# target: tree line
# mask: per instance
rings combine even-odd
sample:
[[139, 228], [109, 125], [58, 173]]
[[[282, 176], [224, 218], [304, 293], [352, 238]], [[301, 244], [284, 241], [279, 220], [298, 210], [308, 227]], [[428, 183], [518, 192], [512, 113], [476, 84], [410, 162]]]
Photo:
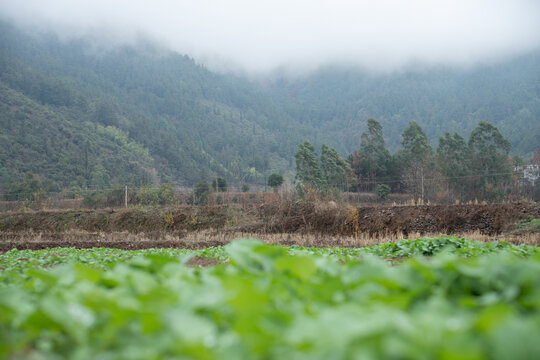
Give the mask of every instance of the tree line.
[[[361, 134], [359, 149], [344, 159], [332, 148], [322, 145], [319, 160], [314, 147], [308, 140], [300, 144], [295, 155], [297, 172], [296, 179], [301, 188], [308, 185], [320, 190], [338, 189], [355, 192], [376, 192], [379, 197], [385, 197], [389, 192], [408, 193], [417, 202], [421, 201], [448, 202], [477, 200], [494, 202], [509, 199], [515, 200], [526, 195], [533, 197], [538, 196], [537, 186], [527, 192], [527, 181], [516, 170], [526, 164], [520, 157], [509, 157], [511, 144], [491, 122], [480, 121], [467, 140], [457, 132], [452, 133], [446, 132], [440, 137], [437, 149], [433, 148], [421, 126], [416, 121], [411, 121], [401, 134], [401, 147], [393, 154], [386, 148], [382, 125], [375, 119], [367, 118], [367, 131]], [[540, 163], [540, 149], [530, 162], [537, 167]]]

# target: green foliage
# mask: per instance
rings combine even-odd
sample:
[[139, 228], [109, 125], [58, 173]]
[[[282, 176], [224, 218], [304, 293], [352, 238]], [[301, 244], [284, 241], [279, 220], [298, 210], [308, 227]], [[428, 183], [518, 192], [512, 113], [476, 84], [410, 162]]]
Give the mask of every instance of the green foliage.
[[[8, 181], [15, 182], [22, 178], [26, 172], [32, 172], [44, 179], [43, 183], [45, 191], [55, 191], [59, 188], [74, 187], [104, 189], [109, 188], [112, 184], [120, 182], [136, 186], [149, 183], [148, 169], [152, 167], [152, 160], [147, 149], [130, 139], [126, 132], [114, 127], [105, 127], [99, 124], [81, 121], [73, 121], [68, 114], [63, 114], [64, 108], [58, 109], [48, 107], [30, 99], [22, 94], [7, 88], [0, 80], [0, 113], [2, 117], [0, 127], [5, 135], [0, 137], [0, 159], [5, 169], [10, 169], [11, 175]], [[45, 180], [49, 183], [47, 188]]]
[[95, 209], [97, 208], [104, 207], [104, 203], [106, 202], [105, 197], [103, 192], [99, 192], [95, 191], [93, 192], [89, 192], [84, 195], [83, 200], [81, 204], [82, 207]]
[[108, 102], [100, 102], [97, 106], [94, 116], [94, 121], [99, 123], [105, 126], [118, 126], [118, 117], [112, 104]]
[[242, 186], [241, 191], [245, 193], [245, 192], [249, 192], [250, 188], [249, 184], [246, 183], [242, 184]]
[[274, 189], [274, 192], [277, 192], [277, 189], [283, 184], [284, 180], [282, 175], [273, 173], [269, 176], [266, 184]]
[[309, 184], [316, 187], [321, 183], [322, 178], [321, 171], [319, 167], [319, 162], [313, 145], [308, 141], [303, 142], [305, 143], [299, 143], [297, 151], [295, 155], [296, 163], [296, 179], [305, 184]]
[[372, 118], [368, 118], [367, 123], [368, 129], [368, 133], [363, 133], [361, 137], [360, 152], [362, 155], [360, 164], [357, 174], [365, 178], [373, 182], [375, 178], [380, 178], [389, 174], [389, 165], [391, 157], [389, 152], [386, 148], [383, 136], [383, 129], [381, 124], [376, 120]]
[[[179, 198], [172, 184], [165, 183], [157, 187], [144, 186], [137, 188], [128, 187], [128, 205], [131, 206], [137, 205], [142, 206], [156, 206], [173, 205], [178, 203]], [[125, 186], [118, 185], [109, 190], [86, 192], [84, 194], [82, 205], [83, 207], [92, 208], [117, 207], [125, 205]]]
[[[202, 179], [225, 178], [236, 183], [254, 182], [266, 171], [283, 173], [293, 169], [296, 146], [303, 138], [314, 139], [315, 148], [325, 143], [342, 155], [356, 150], [360, 139], [365, 161], [361, 177], [373, 187], [377, 182], [368, 179], [381, 176], [396, 177], [397, 161], [388, 161], [381, 130], [384, 124], [387, 147], [394, 152], [399, 148], [399, 135], [410, 119], [416, 119], [432, 142], [444, 131], [470, 133], [478, 120], [490, 119], [512, 143], [517, 154], [528, 157], [538, 146], [539, 124], [535, 75], [539, 70], [538, 52], [499, 65], [464, 71], [443, 69], [379, 76], [367, 76], [363, 72], [336, 68], [324, 68], [308, 76], [294, 79], [281, 78], [262, 84], [230, 75], [212, 73], [191, 59], [150, 44], [114, 48], [97, 56], [90, 50], [92, 41], [87, 39], [64, 42], [54, 36], [29, 36], [3, 20], [0, 24], [0, 156], [2, 184], [20, 181], [25, 173], [30, 171], [50, 181], [51, 189], [72, 187], [104, 189], [119, 183], [135, 186], [148, 185], [156, 175], [163, 181], [191, 185]], [[375, 116], [380, 122], [370, 119], [365, 124], [357, 119]], [[121, 139], [110, 132], [121, 132]]]
[[480, 121], [477, 127], [471, 132], [468, 144], [472, 155], [471, 166], [472, 171], [480, 176], [475, 177], [475, 183], [474, 184], [476, 192], [484, 193], [487, 200], [495, 200], [500, 195], [497, 186], [509, 182], [511, 178], [512, 166], [508, 156], [511, 146], [510, 142], [504, 138], [497, 128], [491, 123], [484, 121]]
[[194, 186], [193, 194], [193, 204], [198, 205], [204, 205], [206, 204], [208, 200], [208, 196], [210, 192], [210, 187], [206, 181], [201, 181]]
[[322, 182], [324, 186], [331, 189], [336, 188], [343, 190], [346, 188], [346, 183], [347, 177], [352, 171], [349, 164], [339, 155], [335, 149], [330, 148], [323, 144], [322, 146], [320, 159]]
[[220, 177], [218, 177], [212, 180], [212, 190], [215, 192], [226, 192], [227, 190], [227, 184], [226, 180]]
[[500, 201], [504, 195], [504, 187], [510, 183], [513, 166], [518, 166], [524, 162], [518, 156], [510, 160], [508, 154], [511, 144], [506, 140], [495, 126], [489, 122], [481, 121], [471, 133], [467, 144], [463, 137], [456, 133], [452, 135], [446, 133], [440, 138], [437, 153], [438, 166], [442, 174], [446, 176], [453, 192], [461, 199], [469, 199], [478, 198], [490, 201]]
[[451, 253], [466, 257], [472, 257], [503, 252], [507, 252], [519, 256], [532, 256], [540, 254], [540, 249], [534, 246], [516, 245], [510, 244], [506, 242], [494, 242], [484, 243], [456, 237], [442, 237], [438, 238], [424, 238], [403, 240], [396, 242], [390, 242], [368, 247], [362, 249], [362, 252], [375, 255], [382, 256], [386, 258], [420, 256], [433, 256], [440, 253]]
[[[289, 255], [311, 255], [335, 258], [338, 262], [345, 262], [354, 261], [363, 256], [372, 255], [387, 259], [393, 259], [407, 257], [429, 257], [444, 253], [468, 258], [493, 254], [510, 253], [516, 256], [525, 258], [540, 255], [540, 250], [537, 246], [523, 245], [515, 245], [505, 242], [490, 242], [486, 243], [450, 236], [435, 238], [428, 238], [408, 239], [358, 248], [345, 248], [333, 247], [329, 248], [313, 247], [306, 247], [294, 245], [286, 248]], [[1, 255], [3, 271], [0, 281], [8, 281], [10, 276], [32, 267], [52, 268], [57, 265], [73, 262], [83, 263], [98, 269], [105, 269], [140, 256], [149, 256], [156, 255], [176, 258], [188, 256], [223, 261], [230, 260], [228, 246], [217, 246], [197, 250], [166, 248], [128, 251], [105, 248], [82, 249], [66, 248], [54, 248], [36, 251], [28, 250], [13, 250]], [[518, 226], [538, 225], [538, 219], [529, 218], [522, 221]], [[21, 262], [21, 258], [28, 259]]]
[[341, 189], [345, 188], [347, 177], [351, 172], [350, 165], [338, 154], [336, 150], [323, 144], [321, 149], [320, 164], [313, 146], [308, 140], [303, 143], [299, 144], [298, 149], [295, 155], [296, 161], [296, 171], [297, 169], [296, 179], [300, 181], [299, 185], [311, 187], [320, 191], [325, 191], [336, 188]]
[[358, 122], [359, 118], [375, 117], [384, 128], [387, 146], [392, 153], [400, 147], [400, 135], [411, 119], [416, 119], [425, 131], [431, 142], [435, 144], [439, 136], [447, 131], [451, 133], [458, 131], [465, 135], [470, 133], [480, 120], [491, 120], [512, 144], [515, 153], [529, 158], [540, 142], [540, 124], [537, 120], [540, 110], [537, 103], [535, 76], [540, 70], [540, 52], [537, 51], [494, 66], [481, 66], [466, 70], [434, 68], [416, 72], [410, 71], [383, 76], [373, 76], [350, 68], [326, 67], [303, 78], [277, 81], [274, 85], [274, 91], [289, 108], [296, 120], [302, 123], [317, 126], [317, 134], [308, 137], [333, 146], [341, 153], [352, 152], [358, 148], [358, 135], [367, 130], [364, 122]]
[[392, 156], [386, 148], [382, 125], [376, 120], [372, 118], [368, 118], [367, 122], [368, 132], [361, 135], [360, 148], [348, 157], [348, 162], [352, 170], [351, 183], [351, 189], [354, 191], [373, 191], [377, 182], [385, 181], [389, 181], [392, 187], [399, 188], [400, 182], [395, 180], [401, 178], [401, 168], [399, 165], [402, 159], [398, 156]]
[[512, 157], [512, 165], [513, 167], [517, 167], [526, 165], [525, 161], [520, 157], [516, 155]]
[[459, 197], [463, 199], [469, 190], [467, 184], [468, 184], [467, 177], [470, 176], [472, 170], [470, 166], [471, 158], [472, 154], [463, 137], [457, 133], [450, 135], [447, 131], [439, 140], [439, 144], [437, 150], [437, 155], [438, 165], [443, 175], [447, 177], [447, 181], [452, 187], [453, 191], [459, 195]]
[[121, 185], [118, 185], [113, 188], [109, 190], [94, 191], [90, 192], [86, 192], [83, 198], [82, 205], [83, 207], [92, 208], [117, 207], [123, 206], [125, 202], [125, 187]]
[[426, 134], [417, 122], [411, 121], [402, 134], [402, 147], [396, 155], [400, 163], [400, 167], [401, 179], [407, 188], [408, 192], [412, 194], [415, 200], [425, 200], [425, 186], [423, 180], [432, 168], [431, 163], [432, 149]]
[[494, 156], [500, 153], [502, 153], [507, 155], [510, 150], [511, 146], [510, 142], [504, 138], [497, 128], [492, 123], [485, 121], [480, 121], [477, 128], [472, 131], [469, 140], [469, 145], [473, 153], [488, 156]]
[[[540, 321], [540, 256], [520, 258], [493, 245], [494, 254], [480, 255], [465, 259], [447, 252], [434, 256], [432, 260], [412, 259], [395, 266], [370, 256], [343, 262], [338, 257], [325, 255], [326, 249], [282, 248], [251, 240], [238, 240], [225, 247], [200, 250], [155, 249], [133, 252], [110, 249], [53, 249], [37, 252], [15, 250], [1, 255], [0, 284], [0, 358], [116, 358], [143, 359], [168, 357], [233, 359], [248, 358], [280, 359], [289, 358], [501, 358], [538, 358], [540, 354], [537, 338]], [[453, 238], [444, 240], [428, 239], [406, 243], [387, 243], [385, 253], [434, 253], [442, 249], [464, 250], [468, 242]], [[205, 268], [187, 268], [184, 263], [193, 255], [228, 260], [228, 264]], [[359, 249], [342, 249], [346, 252]]]
[[404, 130], [402, 136], [403, 158], [406, 163], [411, 164], [411, 163], [418, 164], [425, 163], [431, 154], [432, 153], [432, 149], [428, 139], [425, 133], [418, 123], [412, 120]]
[[[50, 140], [45, 166], [40, 162], [27, 162], [27, 170], [45, 175], [45, 170], [57, 163], [56, 155], [72, 157], [65, 161], [74, 168], [69, 173], [59, 166], [60, 185], [66, 187], [76, 180], [78, 185], [96, 187], [88, 182], [128, 183], [135, 186], [144, 184], [127, 181], [128, 173], [142, 177], [141, 168], [155, 172], [163, 181], [180, 182], [191, 185], [203, 178], [225, 177], [244, 182], [244, 170], [251, 168], [286, 170], [300, 136], [298, 131], [289, 131], [291, 117], [270, 99], [269, 92], [252, 82], [237, 77], [212, 73], [189, 58], [151, 45], [111, 49], [98, 56], [89, 51], [90, 45], [84, 40], [73, 42], [63, 42], [53, 37], [31, 37], [2, 21], [0, 27], [0, 62], [2, 66], [0, 84], [26, 100], [38, 104], [50, 121], [39, 121], [40, 129], [29, 128], [27, 134], [35, 136], [42, 130], [54, 133], [54, 137], [43, 133], [43, 139], [33, 140], [31, 149], [43, 149], [42, 141]], [[111, 146], [95, 146], [91, 140], [87, 152], [84, 145], [92, 134], [81, 132], [80, 126], [86, 122], [106, 127], [113, 126], [128, 134], [129, 140], [138, 144], [147, 150], [152, 160], [144, 164], [137, 160], [129, 170], [124, 171], [125, 159]], [[6, 109], [0, 109], [2, 132], [9, 141], [16, 144], [23, 138], [23, 134], [11, 132], [11, 126], [23, 123], [18, 118], [27, 114], [6, 103]], [[25, 123], [34, 124], [36, 115], [31, 113]], [[98, 168], [91, 174], [99, 163], [108, 171], [106, 175]], [[68, 149], [65, 145], [76, 139], [77, 143]], [[9, 155], [0, 154], [0, 160], [10, 159]], [[9, 168], [16, 168], [16, 164], [8, 163]], [[0, 106], [5, 97], [0, 93]], [[13, 113], [7, 120], [3, 115]]]
[[178, 203], [178, 194], [176, 194], [173, 184], [162, 184], [158, 187], [143, 187], [136, 189], [129, 189], [129, 200], [130, 204], [134, 204], [146, 206], [172, 205]]
[[378, 199], [386, 199], [389, 194], [391, 193], [391, 189], [388, 185], [384, 184], [378, 184], [376, 190], [376, 195]]
[[528, 217], [520, 221], [515, 227], [512, 231], [512, 233], [518, 234], [520, 233], [531, 234], [540, 234], [540, 218], [535, 218], [537, 219], [532, 218], [532, 216], [528, 216]]
[[44, 200], [46, 196], [44, 190], [42, 183], [40, 178], [29, 172], [24, 175], [24, 180], [20, 182], [14, 183], [9, 191], [5, 196], [6, 200], [14, 200], [21, 201], [38, 202]]

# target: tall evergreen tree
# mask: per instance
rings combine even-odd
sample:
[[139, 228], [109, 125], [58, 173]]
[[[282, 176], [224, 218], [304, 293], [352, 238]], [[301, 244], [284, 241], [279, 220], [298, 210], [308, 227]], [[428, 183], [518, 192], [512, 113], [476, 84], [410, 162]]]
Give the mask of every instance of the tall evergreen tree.
[[437, 158], [440, 171], [446, 178], [448, 185], [457, 196], [463, 201], [469, 188], [470, 180], [468, 177], [470, 174], [470, 167], [471, 153], [464, 138], [458, 133], [451, 134], [447, 132], [439, 138], [439, 142], [437, 150]]
[[388, 175], [388, 168], [391, 157], [389, 152], [386, 148], [383, 136], [383, 127], [378, 121], [372, 118], [368, 118], [367, 123], [368, 129], [368, 133], [363, 133], [361, 137], [360, 153], [362, 154], [361, 163], [361, 170], [360, 172], [365, 179], [374, 187], [377, 178], [380, 178]]
[[350, 165], [340, 156], [336, 150], [323, 144], [322, 146], [320, 160], [321, 163], [322, 177], [325, 186], [329, 188], [334, 188], [345, 189], [347, 176], [351, 171]]
[[478, 175], [475, 179], [475, 189], [477, 193], [483, 193], [487, 200], [496, 200], [503, 195], [503, 187], [508, 184], [511, 178], [512, 172], [511, 162], [508, 155], [511, 147], [510, 142], [504, 138], [497, 128], [492, 123], [484, 121], [480, 121], [477, 127], [471, 132], [468, 143], [469, 148], [472, 156], [471, 169], [474, 174]]
[[295, 155], [296, 163], [296, 179], [303, 183], [310, 184], [316, 187], [320, 186], [321, 180], [321, 171], [319, 167], [319, 163], [316, 155], [314, 146], [308, 141], [303, 142], [298, 145], [298, 149]]
[[411, 191], [415, 199], [420, 199], [424, 200], [425, 196], [425, 176], [430, 167], [430, 163], [433, 151], [428, 139], [425, 133], [418, 123], [412, 120], [404, 130], [402, 136], [402, 151], [400, 155], [403, 172], [403, 176], [407, 186]]

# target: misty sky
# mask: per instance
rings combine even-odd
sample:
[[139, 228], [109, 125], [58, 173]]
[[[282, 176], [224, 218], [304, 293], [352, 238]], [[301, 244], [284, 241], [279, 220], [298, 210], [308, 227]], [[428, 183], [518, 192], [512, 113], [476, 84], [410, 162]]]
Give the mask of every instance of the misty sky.
[[116, 43], [133, 41], [143, 34], [177, 51], [191, 56], [214, 67], [243, 69], [253, 73], [267, 72], [280, 67], [305, 71], [331, 63], [354, 65], [371, 70], [385, 71], [394, 70], [409, 64], [423, 64], [466, 65], [494, 61], [540, 48], [540, 0], [310, 0], [192, 0], [188, 1], [160, 0], [0, 0], [0, 12], [2, 16], [33, 27], [34, 31], [51, 28], [66, 37], [92, 34]]

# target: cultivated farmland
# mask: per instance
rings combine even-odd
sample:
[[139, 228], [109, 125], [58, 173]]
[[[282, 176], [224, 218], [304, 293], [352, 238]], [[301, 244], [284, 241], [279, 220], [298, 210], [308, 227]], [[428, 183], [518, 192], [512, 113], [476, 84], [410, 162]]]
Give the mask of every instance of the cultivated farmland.
[[[540, 254], [537, 224], [538, 204], [519, 204], [357, 208], [320, 203], [277, 204], [255, 208], [205, 207], [92, 211], [49, 211], [4, 213], [0, 221], [0, 358], [15, 359], [323, 359], [389, 358], [402, 359], [474, 359], [539, 358], [540, 316]], [[419, 236], [429, 232], [466, 235]]]
[[[452, 237], [426, 238], [379, 245], [361, 249], [285, 247], [268, 245], [256, 240], [237, 240], [226, 246], [195, 250], [160, 249], [131, 251], [102, 248], [80, 250], [61, 248], [37, 251], [10, 251], [0, 256], [0, 356], [4, 358], [46, 359], [128, 359], [197, 358], [205, 359], [364, 358], [532, 359], [540, 357], [540, 254], [537, 247], [502, 243], [485, 244]], [[200, 267], [201, 259], [211, 259], [213, 266]]]

